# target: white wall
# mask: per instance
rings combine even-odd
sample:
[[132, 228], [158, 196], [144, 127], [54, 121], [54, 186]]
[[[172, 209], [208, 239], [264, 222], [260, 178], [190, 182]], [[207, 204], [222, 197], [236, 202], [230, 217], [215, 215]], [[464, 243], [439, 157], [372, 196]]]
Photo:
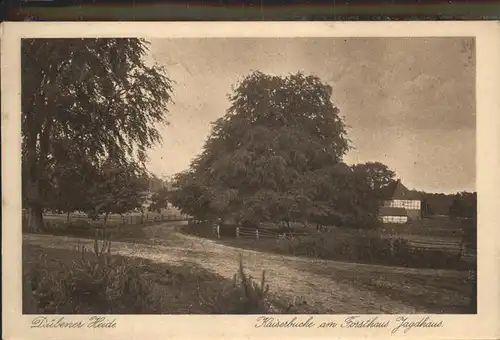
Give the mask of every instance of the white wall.
[[381, 216], [382, 222], [385, 223], [399, 223], [403, 224], [407, 222], [408, 221], [408, 217], [406, 216]]

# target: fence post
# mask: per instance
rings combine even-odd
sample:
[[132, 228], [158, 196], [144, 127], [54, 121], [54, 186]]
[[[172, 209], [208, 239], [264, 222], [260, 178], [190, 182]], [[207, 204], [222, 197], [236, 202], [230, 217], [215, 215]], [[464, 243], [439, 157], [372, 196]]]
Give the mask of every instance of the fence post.
[[239, 238], [239, 227], [236, 227], [236, 238]]
[[220, 238], [220, 228], [218, 223], [216, 227], [217, 233], [217, 238]]
[[257, 228], [256, 231], [256, 240], [259, 240], [259, 232]]

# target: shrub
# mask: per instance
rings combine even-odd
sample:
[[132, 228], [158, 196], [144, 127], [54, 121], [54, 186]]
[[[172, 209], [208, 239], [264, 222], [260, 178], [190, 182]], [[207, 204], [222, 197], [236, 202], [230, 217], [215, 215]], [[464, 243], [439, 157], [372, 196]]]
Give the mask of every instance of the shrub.
[[64, 290], [63, 279], [59, 275], [55, 275], [48, 271], [46, 265], [47, 259], [45, 255], [41, 254], [38, 260], [38, 264], [43, 264], [27, 270], [23, 273], [23, 307], [25, 313], [57, 313], [61, 314], [73, 312], [71, 306], [71, 301], [66, 298], [66, 293]]
[[245, 273], [243, 262], [240, 255], [239, 270], [233, 277], [233, 285], [228, 289], [221, 291], [216, 297], [212, 297], [212, 300], [208, 301], [204, 297], [200, 297], [206, 304], [211, 306], [214, 313], [231, 314], [264, 314], [269, 313], [272, 309], [268, 298], [269, 290], [269, 286], [265, 280], [265, 271], [263, 271], [259, 284], [250, 276]]
[[[79, 314], [94, 313], [100, 314], [121, 312], [125, 310], [134, 313], [146, 313], [155, 310], [155, 301], [151, 294], [152, 288], [149, 282], [141, 278], [141, 267], [126, 261], [114, 262], [111, 257], [111, 242], [106, 238], [100, 243], [96, 237], [94, 241], [94, 248], [92, 253], [84, 246], [78, 248], [79, 260], [73, 262], [73, 266], [66, 266], [61, 263], [61, 272], [50, 272], [45, 264], [28, 270], [23, 277], [24, 307], [27, 313], [53, 313], [62, 314], [75, 313]], [[46, 262], [46, 258], [41, 258], [41, 263]]]
[[[281, 301], [278, 301], [279, 306], [280, 304], [281, 310], [280, 314], [308, 314], [309, 312], [307, 311], [308, 307], [312, 307], [308, 305], [307, 300], [302, 296], [295, 296], [291, 299], [281, 299]], [[310, 312], [315, 312], [314, 309]]]
[[247, 314], [264, 314], [268, 312], [269, 308], [269, 304], [267, 300], [269, 291], [269, 286], [265, 281], [265, 271], [262, 272], [260, 283], [258, 283], [250, 276], [245, 273], [242, 258], [240, 255], [239, 268], [238, 273], [234, 275], [233, 279], [234, 287], [242, 293], [239, 301], [234, 301], [236, 302], [235, 306], [236, 312], [241, 312]]
[[187, 226], [181, 229], [189, 234], [190, 234], [198, 236], [207, 237], [213, 237], [214, 233], [213, 230], [213, 226], [211, 226], [208, 222], [202, 221], [198, 221], [190, 220]]
[[232, 284], [224, 284], [218, 287], [218, 291], [214, 294], [203, 293], [200, 288], [199, 282], [197, 280], [198, 293], [198, 297], [202, 305], [206, 306], [211, 314], [264, 314], [274, 312], [273, 307], [269, 299], [269, 286], [266, 282], [265, 273], [263, 270], [260, 282], [254, 281], [252, 277], [246, 274], [241, 256], [238, 271], [233, 277]]
[[462, 269], [466, 268], [465, 262], [461, 260], [459, 256], [440, 249], [433, 250], [413, 247], [408, 240], [394, 236], [389, 238], [383, 237], [369, 236], [363, 237], [346, 234], [340, 234], [319, 233], [306, 236], [280, 240], [278, 244], [278, 251], [298, 256], [306, 256], [327, 259], [357, 262], [420, 268], [439, 268]]

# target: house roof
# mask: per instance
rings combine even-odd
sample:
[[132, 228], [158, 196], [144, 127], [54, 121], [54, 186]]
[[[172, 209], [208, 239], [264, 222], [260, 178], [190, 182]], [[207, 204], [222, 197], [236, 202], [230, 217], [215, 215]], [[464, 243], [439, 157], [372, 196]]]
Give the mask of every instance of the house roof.
[[382, 188], [385, 199], [393, 199], [414, 200], [420, 200], [421, 198], [419, 194], [415, 192], [411, 191], [402, 184], [400, 180], [392, 182], [383, 188]]
[[384, 216], [407, 216], [407, 212], [406, 209], [402, 208], [392, 207], [380, 207], [379, 215]]

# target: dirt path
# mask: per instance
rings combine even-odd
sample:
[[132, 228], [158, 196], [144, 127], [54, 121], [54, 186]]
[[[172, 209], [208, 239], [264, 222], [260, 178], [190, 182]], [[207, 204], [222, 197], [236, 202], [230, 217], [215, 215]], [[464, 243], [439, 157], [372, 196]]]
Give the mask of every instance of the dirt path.
[[[179, 233], [174, 223], [148, 227], [147, 231], [158, 244], [152, 245], [118, 242], [112, 242], [112, 252], [118, 255], [143, 258], [158, 262], [177, 264], [185, 264], [194, 263], [231, 280], [237, 270], [239, 257], [242, 253], [244, 263], [248, 273], [254, 277], [259, 277], [264, 269], [271, 290], [279, 295], [294, 298], [304, 297], [310, 306], [325, 313], [336, 313], [347, 314], [355, 312], [368, 314], [375, 313], [419, 313], [424, 311], [395, 300], [371, 290], [341, 282], [330, 275], [325, 274], [325, 270], [348, 269], [351, 273], [362, 272], [369, 270], [377, 271], [377, 266], [371, 266], [329, 261], [322, 261], [271, 254], [235, 248], [217, 243], [211, 240], [199, 238]], [[46, 235], [25, 234], [23, 238], [23, 242], [34, 245], [59, 249], [75, 249], [77, 245], [92, 244], [92, 240], [69, 237]], [[394, 268], [394, 274], [398, 274], [401, 269]], [[379, 270], [389, 268], [380, 266]], [[446, 275], [445, 270], [439, 275]]]

